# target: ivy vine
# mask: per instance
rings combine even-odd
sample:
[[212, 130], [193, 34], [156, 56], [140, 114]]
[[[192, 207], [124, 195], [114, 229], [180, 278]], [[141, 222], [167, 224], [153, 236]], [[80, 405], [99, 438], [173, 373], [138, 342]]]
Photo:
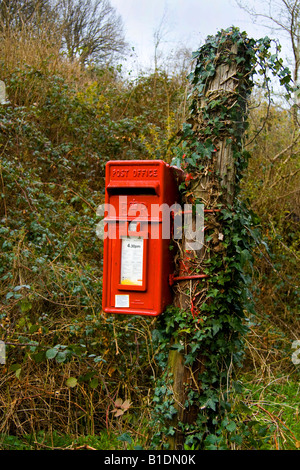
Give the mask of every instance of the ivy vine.
[[[244, 147], [244, 139], [247, 126], [247, 102], [254, 86], [255, 74], [262, 77], [261, 87], [268, 92], [271, 86], [272, 76], [277, 76], [287, 95], [292, 95], [291, 75], [278, 55], [281, 48], [267, 37], [257, 40], [249, 38], [246, 33], [234, 27], [209, 37], [204, 44], [193, 56], [196, 61], [194, 71], [188, 76], [191, 86], [190, 118], [183, 127], [179, 142], [174, 151], [173, 164], [185, 170], [186, 178], [181, 187], [183, 200], [195, 204], [204, 202], [194, 192], [195, 183], [211, 172], [212, 187], [211, 196], [206, 199], [206, 208], [220, 211], [206, 216], [205, 243], [207, 247], [207, 255], [202, 261], [200, 268], [208, 277], [195, 283], [186, 293], [197, 301], [193, 308], [180, 309], [172, 306], [159, 318], [153, 337], [158, 347], [157, 361], [163, 373], [157, 384], [154, 395], [154, 422], [158, 427], [153, 439], [153, 447], [168, 447], [170, 438], [176, 433], [183, 433], [185, 449], [228, 449], [231, 445], [240, 446], [244, 437], [250, 434], [248, 424], [239, 419], [240, 409], [234, 405], [233, 397], [242, 390], [241, 384], [232, 376], [232, 370], [242, 365], [244, 354], [244, 342], [248, 329], [246, 312], [254, 313], [251, 295], [251, 275], [254, 247], [259, 241], [258, 220], [239, 196], [239, 185], [248, 163], [249, 154]], [[176, 422], [177, 409], [172, 388], [173, 379], [168, 368], [170, 347], [183, 354], [186, 367], [194, 371], [194, 380], [186, 386], [186, 400], [183, 406], [188, 411], [196, 407], [197, 413], [192, 422]], [[231, 146], [235, 175], [232, 204], [218, 190], [223, 187], [214, 165], [220, 140]], [[218, 67], [232, 64], [235, 60], [235, 80], [239, 84], [234, 93], [228, 93], [218, 90], [208, 93], [207, 84], [215, 77]], [[194, 272], [199, 272], [199, 260], [193, 259], [191, 266]], [[222, 237], [215, 238], [216, 227]]]

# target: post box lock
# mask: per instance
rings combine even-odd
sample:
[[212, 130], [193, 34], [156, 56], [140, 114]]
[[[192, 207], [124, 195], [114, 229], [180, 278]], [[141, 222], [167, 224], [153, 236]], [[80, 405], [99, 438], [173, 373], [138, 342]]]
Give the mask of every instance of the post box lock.
[[[103, 280], [103, 291], [102, 306], [104, 312], [156, 316], [162, 313], [168, 304], [172, 303], [172, 291], [169, 280], [169, 275], [174, 272], [173, 255], [169, 248], [171, 236], [171, 209], [174, 204], [180, 202], [178, 186], [178, 179], [182, 178], [183, 172], [160, 160], [143, 160], [141, 161], [109, 161], [106, 166], [105, 199], [107, 214], [104, 220], [106, 227], [104, 241]], [[163, 229], [164, 222], [170, 228], [169, 235]]]

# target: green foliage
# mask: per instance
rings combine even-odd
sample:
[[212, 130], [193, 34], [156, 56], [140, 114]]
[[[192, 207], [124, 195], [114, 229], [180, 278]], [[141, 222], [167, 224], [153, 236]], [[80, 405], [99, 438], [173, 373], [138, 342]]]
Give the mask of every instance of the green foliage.
[[[263, 102], [260, 107], [252, 110], [251, 115], [251, 121], [248, 132], [249, 149], [255, 157], [249, 160], [249, 169], [242, 183], [242, 190], [243, 198], [247, 199], [252, 208], [259, 216], [261, 229], [263, 236], [263, 243], [257, 245], [254, 252], [256, 269], [253, 283], [256, 289], [255, 296], [259, 319], [257, 328], [258, 336], [264, 335], [264, 331], [270, 328], [270, 322], [277, 328], [281, 328], [286, 337], [290, 337], [292, 331], [297, 335], [299, 320], [299, 272], [298, 265], [300, 244], [299, 239], [299, 186], [300, 182], [299, 165], [299, 136], [298, 125], [294, 122], [293, 115], [286, 109], [281, 109], [274, 105]], [[254, 97], [255, 102], [262, 97], [257, 93]]]
[[[1, 431], [14, 431], [14, 417], [10, 418], [10, 400], [5, 391], [9, 386], [11, 396], [23, 394], [22, 384], [25, 380], [31, 391], [22, 398], [14, 412], [25, 418], [19, 427], [20, 433], [46, 429], [52, 425], [47, 419], [50, 406], [57, 430], [93, 432], [107, 426], [120, 427], [122, 422], [134, 427], [138, 416], [149, 411], [144, 399], [153, 385], [151, 360], [153, 355], [148, 323], [140, 318], [127, 319], [107, 318], [101, 313], [102, 281], [102, 241], [96, 236], [97, 208], [104, 198], [104, 169], [107, 159], [146, 158], [144, 140], [152, 137], [152, 123], [148, 123], [143, 104], [136, 111], [130, 100], [132, 89], [111, 69], [101, 71], [85, 72], [85, 82], [78, 86], [76, 79], [69, 81], [58, 73], [54, 74], [46, 66], [24, 65], [9, 70], [1, 63], [10, 103], [0, 107], [0, 258], [1, 305], [0, 310], [1, 340], [5, 341], [7, 358], [0, 395], [1, 407]], [[122, 416], [114, 417], [115, 397], [133, 402], [133, 406]], [[160, 136], [168, 140], [163, 118], [155, 123]], [[31, 413], [34, 418], [28, 421], [22, 409], [32, 406]], [[58, 397], [63, 409], [52, 405], [53, 397]], [[55, 383], [60, 383], [59, 392], [55, 391]], [[136, 80], [132, 87], [140, 87]]]
[[[162, 375], [155, 389], [155, 377], [166, 369], [170, 340], [173, 350], [185, 354], [187, 365], [192, 366], [201, 349], [209, 359], [212, 345], [216, 361], [207, 360], [209, 367], [203, 378], [206, 385], [204, 394], [191, 389], [186, 405], [200, 401], [202, 408], [196, 428], [186, 429], [186, 448], [223, 448], [227, 446], [255, 446], [250, 439], [255, 436], [256, 446], [271, 445], [271, 426], [267, 422], [266, 443], [259, 444], [266, 415], [253, 425], [241, 423], [236, 416], [249, 417], [242, 405], [231, 406], [233, 393], [240, 392], [239, 382], [233, 381], [229, 395], [219, 396], [219, 373], [224, 384], [232, 361], [221, 355], [230, 353], [236, 365], [243, 361], [244, 333], [250, 329], [251, 348], [270, 338], [276, 354], [286, 348], [290, 354], [287, 338], [271, 328], [268, 320], [275, 308], [278, 315], [284, 307], [284, 320], [287, 324], [295, 315], [297, 300], [293, 290], [287, 287], [293, 276], [288, 249], [281, 250], [284, 243], [297, 256], [298, 239], [294, 219], [280, 216], [279, 206], [258, 204], [260, 192], [268, 190], [268, 171], [276, 169], [276, 164], [266, 160], [267, 150], [275, 152], [280, 135], [271, 133], [286, 123], [283, 131], [288, 143], [290, 123], [281, 114], [268, 122], [250, 150], [257, 156], [261, 148], [262, 157], [250, 160], [250, 170], [242, 196], [248, 198], [264, 224], [269, 213], [274, 213], [272, 229], [265, 230], [266, 240], [274, 252], [272, 262], [285, 279], [277, 283], [267, 266], [256, 275], [268, 318], [244, 321], [244, 310], [251, 311], [251, 302], [245, 284], [250, 279], [253, 243], [260, 243], [254, 228], [256, 221], [239, 201], [234, 209], [227, 207], [219, 216], [224, 228], [224, 244], [227, 256], [212, 257], [205, 267], [211, 277], [202, 314], [196, 318], [176, 310], [168, 310], [158, 322], [141, 318], [106, 317], [101, 311], [102, 275], [102, 244], [95, 234], [97, 206], [103, 202], [105, 162], [110, 159], [127, 159], [162, 158], [183, 166], [191, 175], [205, 166], [215, 153], [214, 139], [223, 133], [222, 120], [215, 119], [218, 113], [225, 119], [228, 113], [227, 103], [217, 96], [208, 104], [207, 113], [211, 119], [203, 141], [196, 140], [190, 122], [183, 125], [180, 144], [175, 147], [175, 136], [185, 118], [185, 77], [175, 75], [170, 77], [162, 70], [142, 75], [131, 81], [123, 79], [117, 69], [81, 69], [56, 53], [57, 45], [48, 43], [46, 38], [41, 42], [38, 37], [28, 45], [27, 38], [4, 38], [0, 47], [0, 70], [7, 87], [9, 103], [0, 107], [0, 338], [6, 342], [6, 365], [1, 365], [0, 420], [1, 445], [5, 448], [24, 448], [29, 441], [30, 448], [64, 448], [89, 445], [96, 448], [134, 448], [142, 443], [134, 436], [143, 435], [143, 447], [148, 446], [153, 431], [158, 432], [154, 440], [159, 447], [162, 431], [167, 436], [175, 434], [174, 427], [161, 418], [171, 419], [177, 414], [167, 375]], [[245, 35], [232, 30], [238, 41], [245, 38], [250, 62], [270, 63], [270, 74], [279, 70], [281, 80], [287, 84], [289, 75], [278, 59], [265, 48], [269, 43], [267, 37], [255, 44], [254, 51]], [[199, 58], [197, 72], [190, 77], [196, 94], [202, 94], [205, 84], [199, 79], [213, 73], [214, 64], [203, 70], [199, 50], [194, 56]], [[236, 142], [236, 163], [239, 176], [247, 165], [249, 155]], [[210, 37], [203, 50], [208, 58], [213, 57], [216, 41]], [[149, 416], [154, 403], [159, 419], [154, 428], [149, 429]], [[189, 351], [183, 351], [182, 342], [188, 335], [191, 339]], [[289, 178], [280, 179], [281, 165], [277, 169], [279, 184], [291, 182]], [[262, 67], [260, 76], [269, 87], [269, 78]], [[237, 108], [233, 107], [231, 119], [237, 120]], [[225, 415], [215, 421], [214, 415], [220, 411]], [[295, 163], [296, 149], [289, 161]], [[256, 131], [249, 127], [250, 139]], [[190, 187], [184, 183], [182, 189], [186, 192]], [[263, 262], [266, 253], [257, 255]], [[72, 434], [84, 436], [74, 440]], [[287, 211], [292, 214], [292, 201]], [[229, 296], [223, 300], [225, 289]], [[248, 357], [249, 368], [254, 367]]]
[[142, 446], [140, 445], [138, 440], [133, 440], [131, 436], [125, 433], [121, 435], [117, 433], [110, 433], [104, 430], [98, 435], [83, 435], [78, 437], [74, 437], [69, 435], [62, 435], [55, 432], [48, 434], [42, 431], [35, 434], [22, 435], [22, 437], [18, 437], [11, 435], [0, 435], [0, 449], [3, 450], [124, 450], [122, 449], [142, 450]]
[[[221, 197], [222, 206], [218, 221], [223, 240], [217, 247], [211, 243], [214, 233], [208, 229], [204, 232], [208, 258], [204, 262], [204, 272], [208, 277], [206, 286], [201, 282], [196, 290], [186, 292], [195, 299], [198, 292], [203, 300], [198, 308], [196, 316], [191, 310], [187, 312], [171, 308], [167, 311], [160, 322], [156, 336], [160, 353], [158, 357], [163, 376], [157, 385], [154, 400], [156, 404], [155, 416], [161, 427], [153, 438], [154, 446], [168, 446], [168, 437], [180, 432], [185, 436], [184, 444], [187, 448], [206, 449], [225, 449], [241, 445], [247, 431], [240, 431], [238, 410], [232, 408], [233, 398], [241, 389], [232, 378], [232, 369], [241, 366], [244, 355], [246, 335], [248, 331], [246, 316], [254, 313], [252, 295], [249, 289], [252, 278], [253, 251], [260, 238], [257, 228], [258, 219], [239, 197], [240, 183], [248, 164], [249, 153], [243, 150], [243, 138], [247, 124], [246, 102], [254, 84], [254, 75], [257, 70], [264, 78], [264, 87], [268, 87], [269, 79], [267, 69], [277, 76], [290, 94], [290, 73], [276, 56], [270, 53], [270, 41], [267, 37], [258, 41], [250, 39], [234, 27], [209, 38], [194, 56], [196, 60], [195, 70], [190, 74], [189, 78], [193, 87], [189, 122], [183, 126], [181, 138], [173, 163], [185, 169], [189, 176], [182, 186], [183, 193], [191, 199], [194, 195], [190, 182], [213, 169], [212, 163], [218, 142], [222, 140], [231, 145], [235, 168], [235, 197], [232, 206]], [[187, 400], [184, 405], [187, 415], [196, 406], [198, 416], [190, 423], [176, 423], [176, 432], [171, 418], [177, 413], [172, 390], [172, 379], [168, 370], [169, 345], [183, 354], [185, 365], [192, 370], [193, 378], [186, 391]], [[217, 67], [229, 65], [236, 60], [236, 76], [239, 80], [238, 91], [233, 94], [219, 93], [213, 100], [207, 92], [207, 80], [215, 76]], [[236, 46], [237, 53], [230, 52], [232, 45]]]

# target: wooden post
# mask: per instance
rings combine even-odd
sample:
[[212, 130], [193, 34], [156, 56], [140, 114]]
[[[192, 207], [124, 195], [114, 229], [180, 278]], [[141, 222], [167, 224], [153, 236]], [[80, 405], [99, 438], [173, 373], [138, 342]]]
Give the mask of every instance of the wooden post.
[[[222, 227], [216, 210], [221, 206], [229, 206], [234, 202], [236, 179], [235, 165], [232, 144], [232, 130], [239, 126], [243, 130], [243, 122], [223, 122], [222, 106], [231, 107], [235, 105], [237, 99], [245, 88], [240, 85], [244, 83], [244, 78], [241, 73], [241, 67], [237, 67], [237, 45], [231, 41], [231, 35], [224, 32], [223, 37], [215, 56], [213, 65], [208, 62], [207, 66], [214, 65], [215, 73], [207, 78], [205, 87], [200, 96], [194, 96], [191, 115], [188, 123], [192, 125], [193, 134], [199, 143], [204, 142], [209, 134], [214, 148], [211, 158], [203, 158], [200, 162], [203, 166], [201, 170], [192, 175], [183, 203], [203, 203], [205, 209], [210, 211], [205, 214], [206, 234], [208, 229], [212, 235], [209, 243], [205, 241], [202, 250], [185, 252], [185, 238], [179, 245], [180, 254], [177, 265], [177, 277], [184, 277], [188, 275], [205, 273], [205, 262], [209, 256], [209, 249], [224, 255]], [[168, 365], [172, 382], [172, 388], [174, 403], [177, 413], [171, 423], [176, 431], [168, 440], [170, 449], [183, 449], [185, 438], [181, 423], [186, 424], [194, 424], [199, 410], [195, 405], [187, 406], [189, 391], [194, 390], [201, 391], [201, 377], [205, 369], [205, 357], [199, 354], [192, 366], [185, 365], [185, 356], [189, 349], [189, 336], [187, 335], [181, 341], [185, 342], [183, 350], [170, 349]], [[175, 296], [174, 305], [191, 315], [196, 312], [201, 315], [201, 305], [205, 299], [205, 294], [209, 280], [204, 277], [196, 280], [184, 279], [175, 283]], [[214, 132], [213, 121], [220, 127], [221, 132]], [[242, 102], [242, 106], [246, 106], [246, 97]], [[193, 297], [197, 289], [197, 296]], [[220, 101], [223, 105], [219, 106]]]

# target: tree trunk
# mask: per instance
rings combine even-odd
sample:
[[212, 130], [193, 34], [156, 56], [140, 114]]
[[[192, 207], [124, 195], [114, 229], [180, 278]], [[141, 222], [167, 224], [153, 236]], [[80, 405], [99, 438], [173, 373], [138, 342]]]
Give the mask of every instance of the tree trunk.
[[[205, 228], [214, 233], [209, 245], [215, 252], [223, 250], [222, 243], [222, 228], [218, 218], [218, 206], [231, 205], [234, 199], [234, 190], [236, 182], [235, 166], [231, 140], [233, 127], [242, 123], [222, 122], [222, 133], [214, 136], [213, 141], [215, 148], [213, 159], [207, 160], [202, 171], [197, 173], [190, 186], [190, 190], [182, 202], [187, 203], [195, 202], [204, 204], [205, 214]], [[207, 80], [205, 89], [201, 97], [195, 101], [193, 112], [189, 121], [199, 143], [206, 139], [206, 131], [211, 125], [212, 118], [217, 117], [220, 112], [220, 107], [211, 108], [209, 118], [204, 111], [214, 99], [215, 103], [221, 97], [228, 108], [234, 104], [240, 91], [239, 86], [241, 80], [237, 75], [237, 64], [236, 60], [237, 46], [228, 40], [219, 51], [219, 56], [223, 53], [226, 58], [231, 57], [230, 64], [219, 62], [214, 75]], [[168, 439], [170, 449], [183, 449], [185, 436], [181, 429], [180, 423], [195, 423], [198, 411], [197, 406], [186, 406], [189, 391], [193, 389], [201, 392], [201, 376], [205, 369], [205, 358], [200, 354], [192, 366], [186, 367], [184, 355], [189, 351], [189, 340], [187, 335], [184, 341], [184, 349], [180, 351], [171, 349], [169, 353], [169, 370], [173, 378], [172, 389], [177, 413], [171, 424], [175, 427], [175, 434]], [[201, 305], [208, 281], [205, 277], [194, 280], [183, 279], [175, 283], [175, 294], [174, 305], [186, 312], [201, 314]], [[209, 256], [208, 245], [205, 241], [202, 250], [187, 252], [184, 247], [185, 240], [184, 237], [179, 247], [180, 253], [177, 269], [178, 277], [203, 274], [205, 267], [205, 261]], [[198, 290], [195, 296], [196, 286]]]

